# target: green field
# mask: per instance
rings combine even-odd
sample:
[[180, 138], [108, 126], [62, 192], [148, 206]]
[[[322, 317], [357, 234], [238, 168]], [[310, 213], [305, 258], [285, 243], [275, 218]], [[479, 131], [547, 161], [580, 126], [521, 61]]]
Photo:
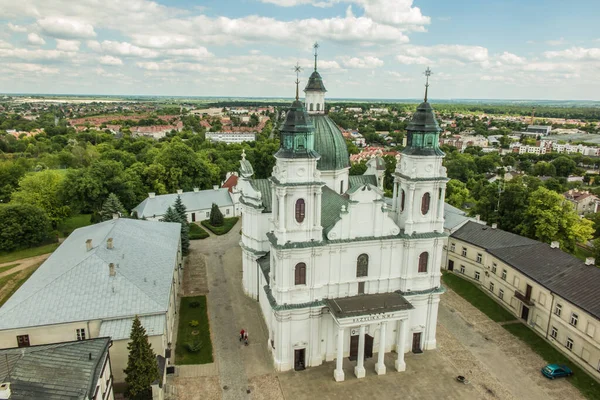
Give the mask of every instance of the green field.
[[224, 222], [222, 226], [216, 227], [211, 225], [209, 220], [202, 221], [201, 224], [212, 232], [217, 235], [222, 235], [227, 233], [234, 227], [237, 222], [239, 218], [237, 217], [233, 217], [231, 218], [224, 218]]
[[46, 245], [18, 250], [11, 252], [0, 253], [0, 263], [5, 263], [36, 256], [45, 254], [53, 252], [59, 245], [59, 243], [52, 243]]
[[[42, 263], [42, 261], [28, 268], [26, 274], [20, 279], [16, 283], [9, 292], [4, 295], [0, 300], [0, 307], [22, 286], [30, 277], [37, 269]], [[0, 278], [0, 286], [4, 286], [7, 282], [18, 274], [23, 271], [20, 271], [9, 275], [3, 278]], [[5, 278], [9, 278], [5, 280]]]
[[195, 223], [190, 223], [189, 225], [190, 229], [189, 234], [189, 239], [191, 240], [195, 240], [204, 239], [210, 236], [204, 229]]
[[[181, 302], [179, 318], [179, 323], [176, 346], [175, 350], [176, 364], [180, 365], [193, 364], [204, 364], [213, 362], [212, 345], [210, 335], [210, 330], [207, 312], [206, 296], [197, 296], [193, 297], [185, 297], [181, 298]], [[200, 342], [200, 351], [192, 352], [187, 349], [187, 343]], [[199, 325], [195, 327], [190, 326], [190, 321], [198, 321]], [[198, 302], [199, 306], [194, 308], [189, 305], [193, 302]]]
[[13, 263], [15, 264], [10, 264], [3, 267], [0, 267], [0, 273], [2, 273], [11, 269], [21, 264], [17, 263]]
[[59, 225], [57, 230], [59, 231], [62, 237], [66, 237], [76, 229], [82, 227], [86, 226], [91, 225], [91, 214], [80, 214], [69, 217], [65, 220]]

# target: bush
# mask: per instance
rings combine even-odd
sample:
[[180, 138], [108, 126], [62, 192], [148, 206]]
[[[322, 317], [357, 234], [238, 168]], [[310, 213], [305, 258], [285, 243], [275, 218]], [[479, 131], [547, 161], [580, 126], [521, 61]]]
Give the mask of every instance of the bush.
[[202, 342], [199, 340], [195, 340], [192, 342], [187, 342], [185, 346], [188, 351], [194, 353], [199, 352], [202, 348]]
[[217, 227], [222, 226], [224, 222], [224, 218], [222, 213], [217, 205], [213, 203], [211, 209], [209, 221], [210, 221], [210, 225]]
[[189, 307], [192, 308], [198, 308], [200, 306], [200, 302], [198, 301], [193, 301], [189, 303]]
[[193, 320], [189, 322], [189, 326], [194, 327], [200, 326], [199, 325], [199, 321], [197, 320]]
[[33, 247], [48, 242], [51, 238], [50, 232], [51, 226], [50, 221], [46, 213], [40, 208], [27, 204], [9, 205], [0, 207], [0, 252], [12, 251], [19, 248]]
[[239, 218], [237, 217], [230, 218], [225, 218], [222, 226], [215, 226], [211, 224], [208, 220], [202, 221], [201, 224], [212, 232], [217, 235], [222, 235], [227, 233], [234, 227], [237, 222]]
[[195, 240], [204, 239], [210, 236], [205, 230], [196, 224], [194, 223], [190, 223], [189, 226], [189, 239], [191, 240]]

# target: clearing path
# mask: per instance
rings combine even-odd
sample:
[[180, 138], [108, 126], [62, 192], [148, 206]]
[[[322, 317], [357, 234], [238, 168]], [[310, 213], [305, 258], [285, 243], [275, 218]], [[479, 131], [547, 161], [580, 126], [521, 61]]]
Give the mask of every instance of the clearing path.
[[0, 278], [11, 274], [17, 272], [21, 271], [28, 268], [33, 265], [40, 263], [46, 260], [52, 253], [47, 253], [49, 254], [45, 254], [37, 256], [13, 261], [0, 264], [0, 267], [16, 264], [20, 264], [9, 270], [0, 273]]

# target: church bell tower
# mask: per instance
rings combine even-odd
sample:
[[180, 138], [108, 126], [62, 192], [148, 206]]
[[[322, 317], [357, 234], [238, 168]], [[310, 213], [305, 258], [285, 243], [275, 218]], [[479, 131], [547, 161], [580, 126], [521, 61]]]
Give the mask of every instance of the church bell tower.
[[304, 90], [305, 94], [305, 106], [309, 114], [314, 115], [321, 115], [325, 114], [325, 94], [327, 91], [324, 86], [322, 78], [317, 70], [317, 62], [319, 45], [316, 42], [313, 46], [314, 50], [314, 70], [309, 79], [307, 85]]

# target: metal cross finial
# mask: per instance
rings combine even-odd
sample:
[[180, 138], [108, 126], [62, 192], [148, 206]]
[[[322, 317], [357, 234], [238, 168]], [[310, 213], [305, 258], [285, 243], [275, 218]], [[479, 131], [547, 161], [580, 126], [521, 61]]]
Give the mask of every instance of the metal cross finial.
[[314, 54], [315, 60], [314, 70], [317, 71], [317, 58], [319, 45], [316, 41], [313, 46], [314, 50]]
[[429, 78], [433, 73], [428, 66], [426, 70], [425, 70], [424, 74], [426, 77], [426, 86], [425, 84], [426, 89], [425, 94], [424, 101], [427, 102], [428, 92], [429, 83], [428, 82]]
[[299, 100], [299, 75], [302, 70], [298, 62], [295, 67], [294, 65], [294, 71], [296, 72], [297, 78], [295, 84], [296, 82], [296, 100]]

